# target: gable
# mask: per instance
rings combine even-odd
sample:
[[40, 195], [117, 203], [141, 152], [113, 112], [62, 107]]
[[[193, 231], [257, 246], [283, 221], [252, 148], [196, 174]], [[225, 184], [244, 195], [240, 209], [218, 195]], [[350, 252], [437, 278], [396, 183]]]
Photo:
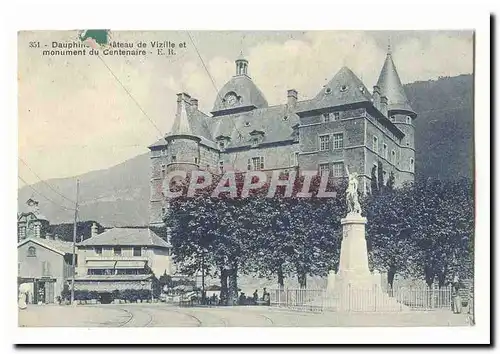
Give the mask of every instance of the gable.
[[65, 253], [61, 251], [44, 244], [40, 242], [36, 242], [36, 240], [31, 239], [27, 239], [18, 244], [18, 254], [19, 256], [23, 256], [23, 251], [24, 253], [24, 257], [27, 256], [28, 251], [30, 247], [34, 247], [36, 251], [37, 250], [42, 249], [44, 253], [48, 252], [50, 253], [57, 254], [63, 256]]

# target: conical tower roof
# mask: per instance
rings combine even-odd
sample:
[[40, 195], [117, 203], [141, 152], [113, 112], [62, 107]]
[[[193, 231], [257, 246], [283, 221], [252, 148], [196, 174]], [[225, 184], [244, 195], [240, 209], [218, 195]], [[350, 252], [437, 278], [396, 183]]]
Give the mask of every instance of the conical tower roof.
[[177, 113], [172, 127], [171, 134], [174, 135], [195, 135], [191, 127], [190, 120], [188, 116], [185, 99], [182, 97], [179, 102], [180, 106]]
[[388, 100], [388, 108], [389, 112], [407, 114], [415, 118], [416, 114], [411, 107], [393, 61], [391, 51], [389, 49], [382, 69], [378, 80], [377, 85], [380, 89], [381, 96], [386, 96]]

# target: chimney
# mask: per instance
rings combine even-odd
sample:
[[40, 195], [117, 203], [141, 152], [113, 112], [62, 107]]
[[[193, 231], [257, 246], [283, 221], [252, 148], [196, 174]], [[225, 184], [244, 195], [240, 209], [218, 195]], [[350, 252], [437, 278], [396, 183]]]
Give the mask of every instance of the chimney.
[[380, 110], [381, 109], [380, 106], [381, 101], [380, 90], [379, 86], [374, 86], [373, 89], [373, 103], [374, 107]]
[[294, 89], [289, 89], [287, 92], [287, 104], [289, 109], [294, 110], [295, 110], [296, 105], [298, 96], [298, 92]]
[[92, 224], [91, 231], [91, 237], [93, 237], [97, 235], [98, 233], [98, 228], [96, 223], [95, 222]]
[[177, 112], [179, 115], [182, 109], [182, 106], [186, 104], [186, 103], [190, 105], [191, 103], [191, 98], [189, 94], [183, 92], [177, 94]]
[[198, 110], [198, 99], [194, 98], [192, 98], [190, 102], [192, 106], [192, 107], [194, 110]]
[[380, 107], [379, 109], [382, 114], [386, 117], [388, 116], [388, 100], [386, 96], [382, 96], [380, 99]]

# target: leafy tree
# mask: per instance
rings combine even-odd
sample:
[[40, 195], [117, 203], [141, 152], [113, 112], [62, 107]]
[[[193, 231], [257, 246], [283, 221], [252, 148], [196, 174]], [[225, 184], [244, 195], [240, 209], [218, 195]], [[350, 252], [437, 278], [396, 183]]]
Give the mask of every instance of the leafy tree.
[[395, 178], [394, 173], [395, 172], [391, 171], [387, 182], [386, 185], [386, 189], [390, 191], [394, 189], [395, 182]]
[[377, 195], [379, 191], [377, 177], [378, 179], [377, 175], [376, 170], [377, 172], [377, 167], [375, 166], [373, 166], [371, 170], [371, 194], [373, 195]]
[[413, 212], [415, 217], [414, 238], [419, 250], [418, 255], [418, 262], [424, 274], [426, 282], [430, 287], [437, 278], [439, 286], [445, 285], [456, 275], [463, 277], [472, 277], [474, 223], [474, 211], [472, 183], [466, 179], [461, 179], [457, 181], [444, 181], [428, 179], [416, 182], [414, 188]]
[[385, 188], [384, 181], [383, 166], [381, 161], [378, 161], [377, 166], [377, 177], [378, 189], [379, 193], [383, 193]]
[[388, 282], [392, 288], [394, 277], [398, 272], [409, 276], [413, 276], [417, 273], [413, 268], [412, 261], [417, 251], [416, 245], [411, 237], [413, 225], [413, 219], [411, 207], [407, 200], [411, 197], [411, 186], [406, 186], [401, 189], [395, 190], [388, 190], [384, 193], [377, 196], [371, 196], [366, 204], [366, 214], [368, 222], [367, 227], [367, 242], [369, 251], [371, 255], [372, 268], [382, 271], [387, 271], [388, 275]]

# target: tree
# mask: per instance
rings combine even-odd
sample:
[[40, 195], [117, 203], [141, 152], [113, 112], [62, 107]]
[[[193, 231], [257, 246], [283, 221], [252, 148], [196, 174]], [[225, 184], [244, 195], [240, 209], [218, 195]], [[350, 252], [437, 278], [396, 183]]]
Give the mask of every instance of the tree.
[[424, 274], [426, 282], [431, 287], [436, 278], [440, 287], [451, 281], [454, 275], [458, 275], [464, 278], [472, 276], [474, 224], [474, 208], [472, 183], [466, 179], [462, 179], [455, 181], [444, 181], [428, 179], [414, 183], [413, 212], [415, 216], [414, 238], [419, 250], [418, 255], [419, 264]]
[[416, 246], [411, 236], [413, 226], [411, 209], [408, 200], [411, 187], [407, 186], [397, 190], [386, 190], [386, 192], [377, 196], [370, 196], [366, 204], [366, 214], [368, 222], [367, 229], [367, 242], [369, 251], [371, 255], [372, 268], [382, 271], [387, 271], [389, 284], [392, 288], [396, 273], [400, 273], [411, 276], [414, 276], [416, 272], [412, 267], [412, 260], [416, 252]]
[[387, 189], [386, 193], [376, 196], [369, 196], [366, 201], [367, 209], [368, 227], [367, 240], [374, 268], [387, 270], [391, 286], [396, 273], [414, 277], [423, 277], [430, 288], [437, 278], [440, 287], [449, 282], [455, 274], [463, 278], [472, 276], [474, 215], [472, 189], [470, 181], [464, 179], [455, 181], [423, 180], [393, 190]]
[[375, 166], [373, 166], [371, 170], [371, 194], [373, 195], [377, 195], [379, 191], [376, 170], [377, 172], [377, 167]]
[[378, 189], [379, 193], [383, 193], [385, 188], [384, 181], [384, 174], [382, 162], [379, 160], [377, 163], [377, 172], [378, 176], [377, 177]]
[[395, 178], [394, 173], [395, 172], [391, 171], [387, 182], [386, 185], [386, 189], [389, 189], [387, 190], [392, 191], [394, 188], [395, 182]]

